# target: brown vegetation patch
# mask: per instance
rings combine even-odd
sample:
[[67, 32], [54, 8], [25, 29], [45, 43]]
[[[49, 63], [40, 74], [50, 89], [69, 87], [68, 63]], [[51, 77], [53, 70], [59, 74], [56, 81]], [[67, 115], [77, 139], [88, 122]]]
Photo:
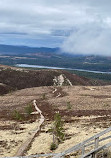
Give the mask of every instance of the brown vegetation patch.
[[4, 95], [4, 94], [12, 92], [12, 91], [15, 89], [11, 87], [4, 84], [1, 84], [0, 82], [0, 95]]
[[13, 130], [13, 126], [9, 125], [3, 125], [5, 126], [0, 126], [0, 130]]
[[104, 85], [108, 83], [97, 81], [96, 82], [90, 79], [83, 77], [81, 77], [75, 74], [72, 74], [66, 71], [60, 70], [39, 70], [21, 69], [14, 67], [7, 67], [3, 66], [5, 67], [0, 68], [0, 83], [2, 83], [9, 87], [6, 88], [2, 87], [0, 89], [0, 94], [2, 95], [7, 93], [11, 90], [16, 90], [16, 89], [20, 90], [21, 89], [34, 87], [49, 86], [53, 86], [53, 79], [54, 79], [56, 75], [56, 77], [61, 75], [61, 74], [65, 75], [68, 80], [73, 84], [71, 85], [85, 85], [83, 86], [92, 85]]
[[[53, 94], [53, 97], [57, 97], [58, 95], [59, 97], [63, 97], [68, 95], [66, 92], [64, 92], [62, 87], [54, 87], [54, 88], [51, 88]], [[55, 89], [57, 90], [54, 92]], [[60, 96], [59, 95], [60, 95]]]
[[0, 141], [0, 147], [7, 147], [7, 141], [2, 141], [4, 140]]
[[49, 120], [53, 120], [54, 115], [56, 111], [55, 111], [54, 107], [47, 102], [48, 101], [37, 100], [37, 103], [39, 108], [42, 112], [46, 119], [47, 117]]
[[69, 117], [73, 116], [71, 117], [78, 116], [76, 117], [87, 116], [91, 116], [92, 115], [97, 116], [110, 115], [111, 115], [111, 110], [72, 110], [74, 111], [70, 110], [71, 111], [65, 110], [59, 110], [62, 116], [71, 116]]
[[[26, 109], [27, 105], [31, 103], [30, 102], [27, 104], [23, 105], [18, 106], [20, 107], [14, 106], [10, 106], [4, 107], [6, 106], [1, 106], [0, 111], [0, 119], [5, 120], [11, 120], [23, 122], [26, 121], [27, 123], [27, 121], [31, 123], [32, 122], [34, 122], [37, 118], [37, 116], [35, 115], [27, 115], [26, 111], [25, 113], [25, 107]], [[21, 115], [22, 119], [20, 120], [16, 120], [14, 116], [14, 114], [15, 110], [19, 112]], [[35, 111], [35, 108], [32, 106], [33, 111]]]
[[87, 95], [89, 94], [85, 95], [84, 94], [81, 96], [87, 96], [95, 98], [103, 99], [107, 98], [111, 98], [111, 95]]

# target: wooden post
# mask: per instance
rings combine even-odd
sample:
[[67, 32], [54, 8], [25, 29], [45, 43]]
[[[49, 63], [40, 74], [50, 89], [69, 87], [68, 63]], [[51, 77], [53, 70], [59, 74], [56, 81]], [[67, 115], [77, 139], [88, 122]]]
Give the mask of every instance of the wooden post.
[[[95, 149], [98, 148], [99, 144], [99, 137], [95, 138]], [[94, 153], [93, 156], [93, 158], [97, 158], [97, 153]]]
[[85, 153], [85, 146], [83, 144], [81, 151], [82, 149], [82, 157]]
[[95, 149], [98, 148], [99, 144], [99, 137], [95, 139]]

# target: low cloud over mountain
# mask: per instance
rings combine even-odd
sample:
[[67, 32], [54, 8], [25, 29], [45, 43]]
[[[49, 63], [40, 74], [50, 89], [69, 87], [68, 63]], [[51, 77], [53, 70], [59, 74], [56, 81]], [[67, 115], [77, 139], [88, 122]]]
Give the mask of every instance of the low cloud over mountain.
[[20, 1], [14, 0], [5, 0], [0, 2], [0, 43], [3, 44], [20, 45], [35, 46], [44, 47], [42, 46], [51, 47], [62, 47], [66, 51], [70, 53], [89, 54], [108, 55], [109, 57], [111, 48], [110, 49], [111, 29], [111, 10], [110, 8], [111, 4], [111, 0], [52, 0], [54, 1], [48, 0], [18, 0]]

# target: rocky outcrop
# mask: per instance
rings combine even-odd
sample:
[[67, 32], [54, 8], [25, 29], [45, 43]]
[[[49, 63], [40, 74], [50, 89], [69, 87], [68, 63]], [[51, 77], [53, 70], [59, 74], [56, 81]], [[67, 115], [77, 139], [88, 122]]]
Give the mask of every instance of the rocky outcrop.
[[54, 86], [68, 86], [68, 85], [72, 86], [72, 84], [70, 80], [63, 74], [62, 74], [58, 76], [55, 76], [53, 80], [54, 84]]

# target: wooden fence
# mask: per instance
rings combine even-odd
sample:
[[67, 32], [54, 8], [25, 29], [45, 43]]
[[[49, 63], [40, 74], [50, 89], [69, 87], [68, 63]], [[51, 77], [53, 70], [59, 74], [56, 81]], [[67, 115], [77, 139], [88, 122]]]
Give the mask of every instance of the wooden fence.
[[[105, 130], [93, 136], [86, 140], [81, 143], [80, 143], [75, 146], [73, 146], [73, 147], [69, 149], [64, 151], [64, 152], [59, 153], [52, 158], [58, 158], [66, 156], [64, 155], [69, 155], [74, 152], [81, 150], [81, 158], [87, 158], [89, 156], [93, 158], [96, 158], [97, 154], [97, 152], [98, 152], [103, 149], [107, 148], [111, 146], [111, 134], [108, 136], [100, 139], [101, 136], [103, 136], [108, 133], [111, 132], [111, 127], [109, 128], [108, 128]], [[90, 146], [94, 145], [94, 149], [91, 149], [91, 151], [87, 153], [85, 153], [85, 148]], [[110, 142], [102, 146], [99, 146], [99, 143], [104, 141], [107, 140]]]
[[[105, 130], [95, 135], [84, 141], [83, 142], [76, 145], [71, 148], [60, 153], [55, 153], [43, 154], [33, 155], [27, 156], [11, 157], [10, 158], [31, 158], [46, 157], [58, 158], [65, 157], [67, 155], [69, 155], [78, 151], [81, 151], [81, 155], [80, 158], [95, 158], [97, 157], [97, 153], [102, 150], [105, 149], [106, 149], [111, 146], [111, 138], [111, 134], [108, 132], [111, 132], [111, 127], [110, 127]], [[103, 141], [108, 140], [108, 143], [104, 145], [100, 145], [100, 142], [105, 142]], [[91, 147], [91, 148], [90, 151], [86, 152], [86, 150], [84, 150], [88, 147]], [[110, 135], [102, 138], [101, 137], [109, 133]], [[9, 158], [10, 157], [3, 157], [5, 158]], [[92, 146], [93, 146], [94, 146], [93, 149]]]

